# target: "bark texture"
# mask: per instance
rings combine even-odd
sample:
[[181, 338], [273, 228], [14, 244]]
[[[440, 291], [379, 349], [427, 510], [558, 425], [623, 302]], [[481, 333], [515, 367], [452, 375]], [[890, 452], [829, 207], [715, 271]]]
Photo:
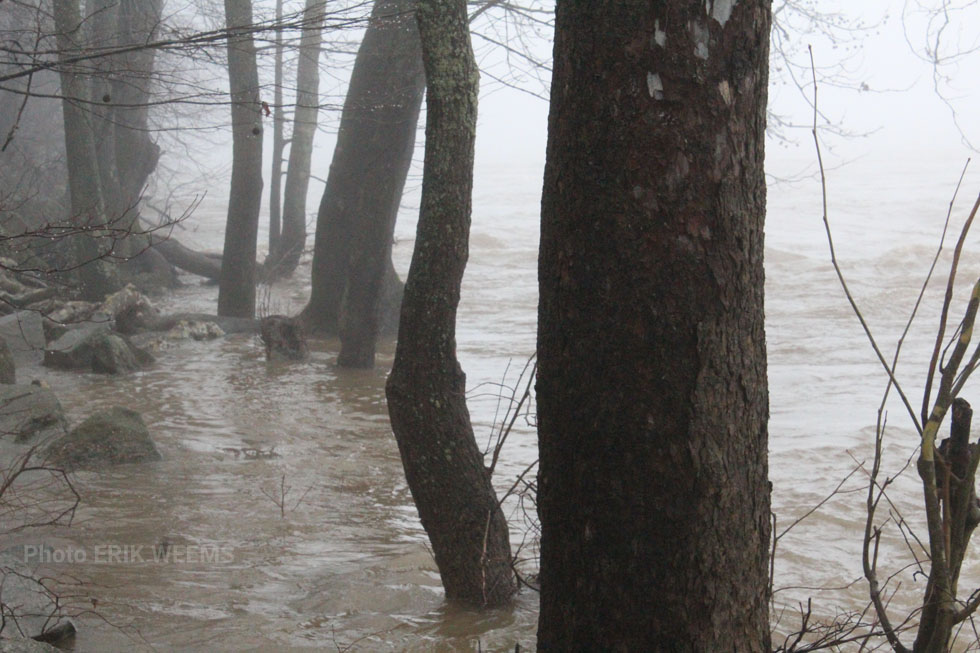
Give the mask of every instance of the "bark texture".
[[337, 333], [341, 327], [341, 312], [346, 313], [342, 363], [361, 367], [373, 365], [376, 336], [386, 325], [394, 327], [402, 288], [389, 258], [395, 221], [414, 150], [417, 124], [425, 83], [418, 33], [414, 18], [415, 0], [377, 0], [354, 66], [326, 188], [319, 209], [314, 246], [311, 298], [302, 316], [310, 332]]
[[[231, 186], [219, 288], [218, 315], [250, 318], [254, 316], [256, 299], [255, 283], [258, 222], [262, 190], [262, 112], [260, 102], [255, 47], [251, 32], [242, 31], [228, 37], [228, 59], [233, 139], [233, 160]], [[237, 27], [249, 28], [252, 24], [251, 0], [225, 0], [226, 23], [230, 30]]]
[[766, 601], [770, 490], [767, 478], [768, 402], [763, 302], [764, 144], [770, 5], [768, 0], [587, 3], [559, 0], [542, 217], [537, 391], [540, 462], [538, 503], [542, 528], [540, 650], [705, 651], [770, 651]]
[[386, 389], [392, 427], [398, 443], [405, 471], [422, 523], [430, 539], [447, 598], [485, 606], [507, 603], [515, 591], [506, 523], [475, 440], [465, 400], [465, 376], [456, 358], [455, 323], [461, 283], [468, 253], [478, 82], [478, 73], [470, 42], [465, 0], [422, 0], [418, 5], [418, 22], [428, 84], [428, 106], [422, 199], [415, 249], [405, 289], [395, 359]]

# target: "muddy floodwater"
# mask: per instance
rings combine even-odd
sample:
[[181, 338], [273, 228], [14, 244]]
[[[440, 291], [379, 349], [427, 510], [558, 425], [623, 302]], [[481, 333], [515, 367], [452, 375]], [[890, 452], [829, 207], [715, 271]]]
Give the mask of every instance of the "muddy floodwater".
[[[76, 555], [71, 561], [46, 561], [43, 570], [78, 583], [73, 601], [92, 610], [78, 619], [78, 651], [145, 650], [508, 650], [535, 645], [537, 598], [525, 589], [512, 608], [479, 613], [447, 604], [405, 481], [385, 410], [384, 383], [394, 345], [384, 343], [374, 372], [336, 368], [337, 341], [314, 341], [309, 362], [267, 363], [257, 337], [233, 336], [210, 342], [183, 341], [160, 353], [155, 366], [122, 378], [32, 368], [19, 370], [20, 379], [43, 379], [56, 391], [74, 424], [97, 409], [119, 404], [140, 410], [164, 458], [163, 462], [76, 475], [82, 503], [72, 527], [20, 534], [16, 541]], [[823, 499], [858, 462], [868, 461], [884, 379], [837, 284], [827, 253], [816, 181], [771, 187], [767, 228], [767, 329], [771, 394], [770, 467], [778, 531]], [[485, 170], [476, 182], [470, 262], [464, 286], [457, 339], [478, 440], [486, 447], [507, 403], [501, 401], [534, 349], [540, 168]], [[857, 297], [888, 350], [893, 346], [934, 249], [961, 162], [942, 162], [925, 169], [921, 160], [860, 161], [831, 176], [831, 208], [842, 261]], [[837, 496], [778, 542], [775, 585], [777, 605], [792, 611], [799, 600], [812, 595], [817, 614], [863, 608], [864, 585], [846, 586], [859, 577], [863, 510], [862, 474], [857, 472]], [[909, 337], [902, 376], [917, 399], [935, 322], [938, 288], [929, 293], [922, 320]], [[519, 418], [502, 455], [494, 481], [501, 492], [537, 457], [533, 424]], [[190, 246], [218, 251], [223, 207], [203, 206], [175, 236]], [[157, 300], [162, 309], [214, 312], [217, 289], [187, 275], [176, 294]], [[888, 466], [894, 474], [914, 451], [915, 437], [899, 404], [889, 403]], [[288, 313], [301, 309], [308, 293], [308, 264], [289, 282], [277, 284], [263, 302], [265, 312]], [[890, 494], [897, 510], [917, 527], [920, 494], [913, 473], [907, 471]], [[897, 532], [884, 540], [880, 565], [896, 572], [911, 558]], [[414, 215], [407, 209], [397, 231], [396, 264], [406, 271], [413, 239]], [[896, 614], [912, 607], [925, 582], [907, 569], [893, 604]], [[522, 511], [511, 501], [512, 541], [531, 560], [535, 553]], [[980, 242], [970, 239], [963, 278], [973, 280], [980, 269]], [[964, 572], [962, 587], [980, 584], [980, 567], [973, 559]], [[979, 176], [971, 175], [965, 195], [972, 200]], [[793, 620], [786, 615], [776, 632], [785, 632]]]

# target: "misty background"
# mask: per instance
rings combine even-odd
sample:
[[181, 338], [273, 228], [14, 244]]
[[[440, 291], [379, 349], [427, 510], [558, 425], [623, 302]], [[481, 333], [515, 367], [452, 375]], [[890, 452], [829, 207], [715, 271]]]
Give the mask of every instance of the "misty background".
[[[187, 541], [228, 543], [236, 549], [234, 569], [86, 569], [105, 587], [106, 603], [142, 628], [149, 640], [187, 649], [228, 638], [246, 649], [282, 645], [330, 647], [367, 637], [368, 647], [426, 650], [436, 642], [470, 649], [476, 637], [487, 647], [534, 640], [536, 596], [524, 591], [512, 612], [476, 615], [446, 605], [388, 425], [383, 386], [393, 350], [383, 343], [376, 371], [341, 371], [334, 365], [336, 340], [315, 344], [309, 365], [267, 365], [255, 340], [229, 339], [216, 344], [191, 343], [118, 387], [92, 375], [37, 374], [57, 391], [73, 419], [93, 407], [124, 400], [141, 406], [165, 456], [157, 471], [134, 479], [120, 473], [89, 481], [89, 514], [69, 535], [82, 544], [176, 532]], [[812, 137], [813, 93], [808, 45], [812, 45], [819, 86], [819, 132], [825, 165], [829, 214], [842, 269], [886, 353], [900, 334], [937, 245], [960, 172], [979, 144], [980, 10], [970, 1], [947, 5], [949, 15], [924, 13], [917, 2], [790, 0], [778, 3], [770, 88], [771, 131], [767, 144], [766, 308], [770, 391], [770, 465], [774, 509], [784, 525], [819, 502], [869, 452], [885, 377], [841, 291], [829, 258], [818, 168]], [[477, 440], [485, 445], [500, 408], [496, 383], [515, 374], [535, 349], [537, 297], [536, 259], [548, 112], [548, 71], [492, 42], [515, 36], [504, 23], [476, 23], [474, 45], [482, 68], [470, 258], [463, 285], [457, 339]], [[165, 156], [148, 200], [179, 215], [198, 198], [201, 203], [173, 234], [194, 249], [220, 252], [227, 211], [231, 155], [226, 72], [218, 62], [204, 62], [195, 72], [198, 88], [212, 96], [208, 107], [161, 107], [160, 126], [176, 114], [185, 132], [160, 131]], [[823, 587], [839, 587], [860, 575], [861, 495], [840, 495], [783, 540], [776, 565], [778, 600], [791, 606]], [[307, 248], [312, 247], [316, 213], [333, 154], [337, 124], [361, 30], [357, 25], [330, 35], [321, 62], [321, 110], [309, 188]], [[911, 396], [918, 394], [934, 331], [941, 284], [932, 283], [898, 371]], [[395, 235], [394, 261], [404, 278], [414, 241], [421, 179], [424, 117]], [[538, 456], [534, 425], [520, 421], [494, 482], [505, 487]], [[274, 283], [267, 308], [295, 315], [309, 295], [309, 254], [293, 279]], [[160, 305], [213, 312], [215, 289], [185, 275], [186, 284]], [[896, 469], [919, 442], [893, 400], [888, 461]], [[314, 488], [285, 521], [261, 492], [276, 488], [281, 477], [299, 491]], [[864, 605], [865, 588], [853, 586], [819, 595], [821, 615]], [[954, 236], [980, 189], [980, 171], [970, 166], [952, 214]], [[259, 259], [266, 253], [272, 119], [265, 118], [265, 196], [260, 220]], [[78, 648], [104, 651], [127, 641], [113, 630], [90, 624]], [[170, 19], [220, 23], [220, 10], [200, 19], [202, 2], [167, 2]], [[261, 464], [230, 459], [229, 447], [275, 448], [281, 458]], [[960, 278], [973, 281], [980, 273], [980, 235], [968, 239]], [[550, 60], [549, 33], [527, 35], [519, 51]], [[901, 504], [922, 499], [913, 472], [896, 485], [893, 498]], [[271, 100], [271, 49], [261, 53], [263, 99]], [[980, 585], [980, 564], [964, 567], [964, 585]], [[528, 533], [515, 519], [511, 534], [516, 542]], [[898, 558], [902, 543], [885, 542], [886, 551]], [[978, 398], [976, 380], [963, 393]]]

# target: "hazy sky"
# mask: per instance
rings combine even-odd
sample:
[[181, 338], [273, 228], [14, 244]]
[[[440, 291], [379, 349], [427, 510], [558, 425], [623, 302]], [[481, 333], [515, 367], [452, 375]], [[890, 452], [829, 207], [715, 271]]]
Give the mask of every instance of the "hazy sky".
[[[873, 135], [835, 140], [828, 131], [825, 135], [843, 156], [856, 156], [877, 148], [901, 151], [937, 148], [952, 154], [965, 153], [949, 110], [933, 89], [933, 68], [914, 54], [911, 45], [923, 51], [930, 33], [929, 24], [915, 4], [883, 0], [865, 0], [861, 3], [821, 0], [813, 4], [830, 13], [839, 8], [843, 26], [837, 31], [843, 42], [833, 43], [819, 32], [803, 33], [806, 23], [797, 17], [787, 21], [792, 37], [787, 45], [796, 48], [795, 63], [806, 64], [806, 44], [813, 44], [817, 66], [832, 66], [840, 61], [848, 88], [820, 87], [819, 103], [822, 111], [848, 133]], [[487, 164], [519, 160], [543, 161], [548, 107], [544, 101], [510, 89], [502, 89], [484, 77], [484, 88], [491, 90], [481, 98], [478, 157]], [[961, 125], [976, 145], [980, 145], [980, 120], [974, 117], [980, 104], [980, 54], [941, 69], [951, 80], [942, 87], [959, 111]], [[784, 64], [774, 56], [773, 86], [770, 99], [773, 110], [803, 124], [805, 129], [785, 131], [809, 153], [811, 110], [786, 74], [774, 69]], [[943, 37], [951, 47], [944, 53], [976, 47], [980, 13], [974, 7], [967, 13], [954, 13]], [[769, 150], [772, 157], [794, 156], [794, 148], [771, 142]], [[809, 70], [801, 70], [798, 77], [810, 83]], [[855, 90], [866, 83], [868, 91]], [[848, 29], [860, 24], [866, 29]]]
[[[846, 83], [841, 88], [828, 81], [820, 85], [819, 107], [838, 127], [852, 136], [835, 136], [832, 130], [821, 126], [828, 165], [859, 165], [874, 172], [877, 160], [889, 164], [905, 158], [918, 165], [936, 165], [943, 179], [954, 178], [971, 152], [962, 143], [948, 108], [933, 90], [933, 68], [913, 53], [913, 46], [921, 52], [936, 29], [916, 9], [915, 1], [934, 3], [939, 0], [865, 0], [861, 3], [832, 0], [797, 0], [797, 4], [819, 7], [827, 21], [836, 24], [837, 43], [810, 27], [804, 17], [783, 15], [780, 19], [787, 31], [783, 46], [793, 51], [797, 79], [805, 83], [804, 96], [792, 83], [779, 56], [774, 56], [770, 102], [772, 110], [801, 125], [781, 132], [791, 140], [771, 139], [767, 146], [767, 166], [771, 175], [794, 178], [813, 171], [815, 158], [809, 128], [813, 113], [805, 98], [812, 98], [806, 46], [812, 43], [818, 68], [841, 64]], [[480, 114], [477, 141], [477, 178], [502, 168], [525, 171], [528, 188], [540, 189], [547, 135], [548, 101], [499, 85], [486, 73], [482, 77]], [[960, 113], [960, 124], [976, 145], [980, 145], [980, 121], [974, 117], [980, 102], [980, 54], [941, 68], [947, 79], [942, 86]], [[973, 8], [967, 13], [954, 13], [943, 37], [950, 46], [943, 54], [976, 47], [980, 10]], [[333, 155], [334, 135], [321, 131], [316, 137], [313, 175], [325, 178]], [[207, 203], [215, 202], [215, 213], [222, 213], [227, 191], [215, 186], [211, 178]], [[319, 181], [310, 184], [309, 212], [315, 212], [324, 187]], [[215, 161], [230, 161], [230, 137], [225, 152], [219, 144], [212, 149]], [[479, 57], [493, 59], [486, 42], [474, 38]], [[337, 102], [343, 97], [343, 79], [332, 82]], [[551, 44], [540, 39], [535, 46], [539, 53], [550, 54]], [[407, 190], [418, 192], [418, 166]], [[531, 84], [530, 89], [546, 93], [547, 85]], [[269, 159], [271, 139], [264, 146]], [[499, 66], [491, 70], [501, 75]]]

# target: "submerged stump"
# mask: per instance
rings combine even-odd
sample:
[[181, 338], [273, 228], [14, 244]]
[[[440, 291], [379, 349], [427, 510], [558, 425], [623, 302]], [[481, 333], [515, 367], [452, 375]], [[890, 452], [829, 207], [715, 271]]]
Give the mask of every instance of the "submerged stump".
[[305, 333], [299, 320], [281, 315], [275, 315], [262, 318], [260, 326], [260, 335], [265, 347], [265, 351], [267, 360], [304, 360], [308, 355], [308, 351]]

